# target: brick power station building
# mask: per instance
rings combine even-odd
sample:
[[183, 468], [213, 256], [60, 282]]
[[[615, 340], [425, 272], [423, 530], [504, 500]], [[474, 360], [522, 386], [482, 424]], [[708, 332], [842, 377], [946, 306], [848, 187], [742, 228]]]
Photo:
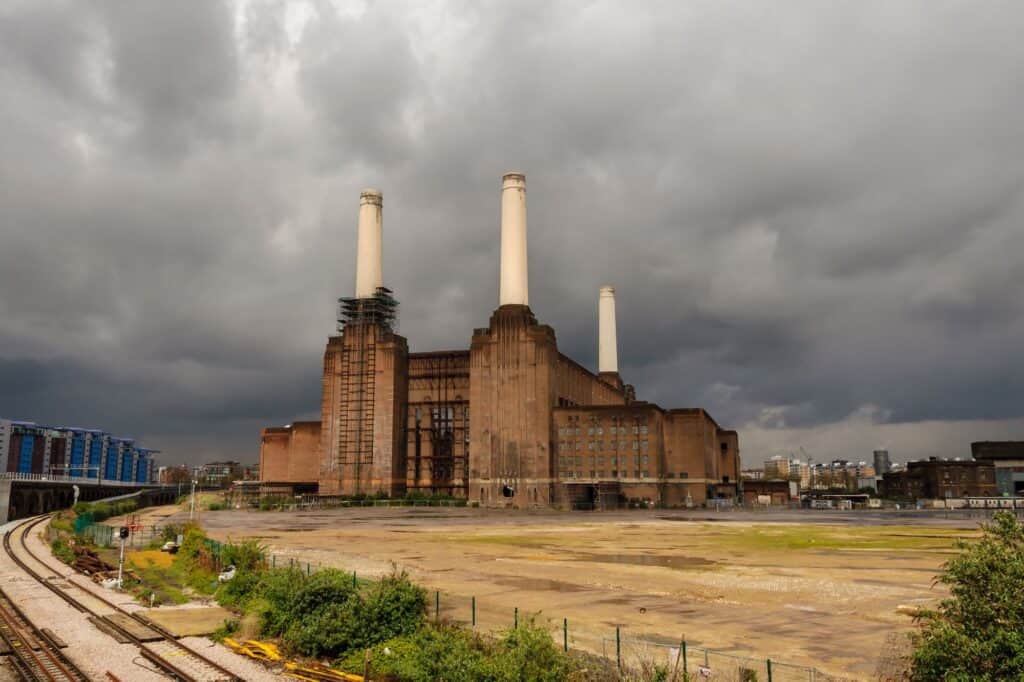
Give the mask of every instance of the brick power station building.
[[362, 191], [359, 209], [355, 297], [339, 300], [338, 334], [329, 338], [324, 355], [320, 420], [261, 430], [260, 476], [263, 493], [318, 492], [323, 495], [387, 494], [400, 497], [411, 491], [449, 494], [488, 506], [558, 505], [565, 507], [614, 506], [635, 498], [667, 505], [702, 504], [709, 498], [735, 498], [739, 473], [738, 433], [722, 429], [702, 408], [668, 409], [636, 399], [633, 387], [623, 383], [618, 373], [614, 289], [607, 285], [599, 291], [599, 368], [596, 374], [559, 351], [554, 329], [539, 322], [529, 306], [525, 176], [511, 172], [503, 177], [501, 200], [501, 252], [499, 305], [486, 326], [473, 330], [468, 349], [411, 353], [406, 339], [394, 332], [398, 304], [382, 278], [382, 193], [372, 190]]

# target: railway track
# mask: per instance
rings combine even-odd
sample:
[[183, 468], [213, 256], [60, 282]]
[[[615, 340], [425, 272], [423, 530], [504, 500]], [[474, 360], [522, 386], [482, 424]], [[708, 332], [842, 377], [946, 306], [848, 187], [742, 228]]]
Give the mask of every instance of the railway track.
[[[98, 623], [112, 636], [135, 645], [141, 655], [173, 679], [185, 682], [234, 682], [242, 679], [217, 663], [179, 642], [171, 633], [127, 610], [102, 596], [64, 579], [60, 572], [54, 569], [31, 550], [26, 542], [26, 536], [48, 516], [31, 519], [7, 532], [3, 539], [4, 548], [15, 563], [33, 578], [77, 610], [91, 616], [94, 623]], [[50, 676], [38, 666], [22, 673], [30, 680], [89, 680], [81, 671], [69, 670], [69, 674], [78, 674], [79, 677]], [[64, 661], [70, 662], [44, 635], [40, 635]], [[26, 556], [18, 556], [12, 545], [13, 535], [17, 535], [19, 549]], [[6, 638], [4, 621], [0, 626], [0, 637]], [[80, 593], [76, 597], [68, 593], [72, 588]], [[32, 655], [44, 651], [41, 647], [38, 652], [34, 649], [28, 650]], [[0, 612], [6, 606], [0, 599]], [[26, 557], [36, 566], [31, 566]]]
[[34, 625], [4, 592], [0, 591], [0, 637], [9, 649], [15, 668], [24, 679], [31, 680], [88, 682], [89, 677], [61, 652], [59, 644], [43, 630]]

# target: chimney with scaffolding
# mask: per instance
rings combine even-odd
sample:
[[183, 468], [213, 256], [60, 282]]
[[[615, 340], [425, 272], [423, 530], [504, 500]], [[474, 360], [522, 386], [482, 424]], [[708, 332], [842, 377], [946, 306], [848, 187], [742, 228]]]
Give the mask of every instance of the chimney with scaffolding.
[[338, 336], [331, 337], [325, 353], [321, 445], [321, 492], [348, 495], [371, 494], [382, 491], [392, 495], [405, 493], [404, 439], [397, 436], [403, 424], [406, 405], [404, 388], [408, 352], [406, 340], [396, 334], [398, 303], [391, 290], [383, 286], [383, 258], [382, 193], [368, 188], [361, 193], [358, 224], [355, 296], [340, 298], [338, 304]]

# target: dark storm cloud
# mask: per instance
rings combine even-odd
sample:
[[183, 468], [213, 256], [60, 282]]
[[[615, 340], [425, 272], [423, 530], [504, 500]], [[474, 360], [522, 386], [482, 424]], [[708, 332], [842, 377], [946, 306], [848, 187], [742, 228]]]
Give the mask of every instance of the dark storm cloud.
[[1024, 51], [1016, 32], [1024, 13], [1017, 3], [866, 3], [829, 7], [814, 3], [742, 8], [720, 3], [374, 3], [252, 1], [238, 3], [13, 2], [0, 9], [0, 240], [0, 414], [53, 422], [79, 422], [146, 436], [173, 458], [254, 457], [258, 426], [317, 415], [322, 341], [333, 329], [334, 299], [352, 290], [357, 191], [375, 185], [385, 193], [385, 279], [402, 301], [401, 328], [414, 350], [467, 347], [472, 328], [484, 325], [497, 300], [498, 189], [501, 173], [517, 168], [529, 176], [531, 306], [556, 331], [561, 349], [592, 367], [596, 356], [596, 291], [605, 282], [618, 288], [621, 372], [644, 396], [668, 406], [705, 405], [721, 423], [744, 430], [746, 455], [807, 442], [844, 456], [891, 438], [905, 453], [920, 454], [937, 441], [896, 427], [925, 421], [944, 434], [945, 454], [960, 454], [979, 428], [1024, 428], [1024, 296], [1024, 127]]

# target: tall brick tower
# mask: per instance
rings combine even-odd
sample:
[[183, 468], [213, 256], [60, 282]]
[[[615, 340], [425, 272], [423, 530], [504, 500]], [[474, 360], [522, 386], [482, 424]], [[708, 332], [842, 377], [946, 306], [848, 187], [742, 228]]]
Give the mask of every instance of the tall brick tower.
[[406, 472], [405, 424], [408, 387], [408, 348], [406, 339], [394, 332], [398, 304], [391, 291], [383, 286], [382, 265], [382, 194], [375, 190], [363, 190], [360, 201], [355, 297], [339, 299], [338, 335], [330, 337], [325, 351], [322, 390], [320, 494], [373, 494], [381, 490], [393, 496], [405, 494]]
[[469, 460], [470, 475], [469, 499], [485, 505], [501, 504], [506, 497], [515, 497], [516, 504], [549, 503], [552, 495], [553, 472], [550, 448], [551, 417], [558, 352], [553, 328], [538, 323], [528, 304], [527, 231], [525, 175], [509, 172], [503, 177], [501, 221], [501, 262], [499, 307], [491, 316], [489, 327], [475, 330], [470, 347], [470, 403], [474, 408]]

